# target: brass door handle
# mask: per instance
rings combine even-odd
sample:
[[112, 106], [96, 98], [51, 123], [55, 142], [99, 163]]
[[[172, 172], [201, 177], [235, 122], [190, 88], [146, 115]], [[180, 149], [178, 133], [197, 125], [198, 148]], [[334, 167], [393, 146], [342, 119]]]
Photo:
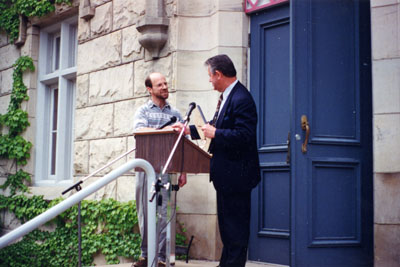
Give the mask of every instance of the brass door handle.
[[301, 120], [301, 128], [306, 131], [306, 136], [303, 144], [302, 145], [302, 152], [305, 153], [307, 152], [307, 146], [310, 132], [310, 128], [308, 120], [306, 115], [302, 115]]

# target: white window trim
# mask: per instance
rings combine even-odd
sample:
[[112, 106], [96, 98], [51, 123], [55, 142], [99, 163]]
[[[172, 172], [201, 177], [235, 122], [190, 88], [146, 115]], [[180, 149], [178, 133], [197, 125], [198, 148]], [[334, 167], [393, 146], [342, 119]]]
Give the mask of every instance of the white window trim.
[[[72, 30], [76, 33], [78, 19], [76, 16], [41, 30], [40, 35], [38, 74], [37, 103], [37, 124], [35, 154], [35, 175], [34, 186], [57, 186], [68, 185], [73, 182], [72, 172], [73, 152], [73, 129], [75, 98], [76, 77], [77, 69], [76, 65], [70, 68], [71, 61], [76, 64], [77, 42], [77, 38], [71, 40]], [[50, 166], [51, 162], [50, 155], [50, 120], [50, 87], [55, 84], [58, 86], [58, 127], [56, 161], [56, 175], [50, 175]], [[59, 69], [54, 71], [52, 62], [49, 61], [49, 51], [54, 52], [49, 41], [49, 37], [55, 32], [59, 32], [61, 37], [60, 50]], [[74, 53], [75, 51], [75, 58], [71, 58], [68, 52], [70, 42], [75, 42]]]

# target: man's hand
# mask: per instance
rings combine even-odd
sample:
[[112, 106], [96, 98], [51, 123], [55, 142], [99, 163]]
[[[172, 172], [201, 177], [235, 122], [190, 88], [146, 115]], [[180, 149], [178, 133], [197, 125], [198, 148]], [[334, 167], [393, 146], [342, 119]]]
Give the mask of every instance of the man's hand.
[[[185, 125], [180, 122], [177, 122], [171, 126], [173, 129], [179, 132], [181, 131], [184, 126]], [[185, 130], [184, 134], [186, 135], [190, 135], [190, 129], [187, 125], [185, 128]]]
[[187, 177], [186, 173], [181, 173], [180, 177], [179, 175], [178, 183], [179, 187], [183, 187], [187, 182]]
[[210, 138], [214, 138], [215, 136], [216, 128], [213, 126], [209, 124], [205, 124], [207, 125], [202, 126], [202, 128], [201, 128], [205, 136], [205, 137]]

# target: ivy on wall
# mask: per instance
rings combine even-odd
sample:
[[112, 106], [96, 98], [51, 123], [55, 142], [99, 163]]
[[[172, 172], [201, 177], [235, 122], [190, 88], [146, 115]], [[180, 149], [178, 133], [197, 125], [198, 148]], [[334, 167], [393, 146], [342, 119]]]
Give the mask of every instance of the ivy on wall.
[[[27, 101], [29, 98], [27, 94], [27, 88], [23, 82], [23, 73], [28, 70], [33, 71], [35, 70], [32, 58], [26, 56], [22, 56], [14, 63], [13, 80], [13, 85], [10, 102], [8, 108], [7, 113], [3, 115], [0, 114], [0, 130], [5, 126], [9, 129], [7, 134], [0, 134], [0, 158], [15, 160], [18, 165], [25, 165], [30, 155], [30, 150], [32, 146], [31, 142], [25, 140], [20, 134], [29, 126], [28, 113], [20, 108], [22, 101]], [[10, 187], [10, 192], [12, 196], [18, 191], [26, 192], [28, 189], [24, 182], [30, 182], [30, 175], [22, 170], [18, 170], [15, 174], [9, 174], [7, 180], [0, 188], [3, 189]]]
[[[81, 206], [82, 262], [84, 266], [93, 265], [94, 256], [99, 253], [103, 254], [108, 264], [119, 264], [119, 257], [134, 259], [139, 258], [141, 237], [139, 233], [135, 201], [121, 202], [111, 199], [106, 199], [101, 201], [83, 200]], [[56, 228], [52, 231], [35, 230], [27, 235], [19, 242], [8, 246], [0, 250], [0, 266], [76, 266], [78, 259], [78, 230], [77, 217], [78, 213], [77, 204], [48, 223], [49, 228]], [[22, 223], [33, 218], [62, 201], [61, 197], [49, 202], [43, 199], [43, 196], [33, 196], [32, 198], [22, 195], [7, 197], [0, 195], [0, 211], [12, 212]], [[177, 245], [184, 245], [186, 241], [185, 236], [177, 232], [176, 241]]]
[[[82, 201], [81, 208], [82, 242], [82, 266], [93, 265], [94, 256], [98, 253], [103, 253], [108, 264], [119, 264], [119, 257], [136, 258], [140, 255], [140, 235], [138, 231], [135, 201], [121, 202], [111, 199], [99, 201], [87, 200]], [[76, 266], [78, 259], [78, 230], [77, 217], [78, 213], [77, 204], [49, 222], [48, 225], [56, 228], [52, 231], [36, 230], [25, 236], [22, 241], [6, 247], [0, 250], [0, 266]], [[44, 200], [42, 196], [34, 196], [30, 198], [23, 195], [8, 197], [0, 196], [0, 209], [12, 212], [21, 222], [28, 221], [63, 200], [57, 199], [49, 202]]]
[[55, 8], [54, 4], [60, 4], [62, 3], [71, 4], [71, 0], [0, 0], [0, 29], [2, 29], [9, 35], [10, 41], [12, 43], [18, 38], [19, 32], [19, 15], [22, 15], [26, 17], [41, 17], [49, 13], [53, 12]]

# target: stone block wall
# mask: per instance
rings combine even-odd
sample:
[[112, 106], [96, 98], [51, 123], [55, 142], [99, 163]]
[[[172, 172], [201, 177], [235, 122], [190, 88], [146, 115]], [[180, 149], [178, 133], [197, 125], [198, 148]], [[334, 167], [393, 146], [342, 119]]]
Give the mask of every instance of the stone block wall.
[[373, 96], [374, 152], [374, 222], [375, 266], [380, 267], [399, 266], [400, 258], [400, 252], [398, 248], [400, 243], [400, 2], [396, 0], [387, 0], [383, 1], [371, 0], [372, 47], [372, 58]]
[[[24, 46], [18, 47], [11, 43], [8, 37], [5, 33], [0, 31], [0, 114], [4, 115], [7, 111], [10, 101], [13, 83], [13, 64], [17, 61], [20, 56], [28, 56], [32, 58], [35, 66], [37, 66], [38, 54], [38, 32], [36, 27], [29, 26], [27, 30], [27, 36]], [[30, 125], [22, 134], [22, 137], [34, 144], [35, 133], [35, 129], [36, 85], [37, 81], [36, 76], [36, 71], [32, 72], [25, 72], [23, 76], [24, 83], [27, 87], [27, 93], [29, 97], [29, 101], [23, 101], [21, 105], [21, 109], [28, 112], [28, 118]], [[27, 165], [23, 166], [17, 166], [15, 160], [0, 159], [0, 185], [5, 183], [9, 174], [14, 174], [17, 169], [22, 169], [32, 175], [34, 172], [34, 154], [32, 148], [31, 153], [31, 157], [28, 161]], [[12, 214], [8, 212], [2, 211], [0, 217], [3, 234], [20, 226], [20, 221]], [[0, 195], [10, 195], [10, 189], [4, 190], [0, 189]], [[7, 127], [0, 128], [0, 134], [8, 134]]]
[[[211, 119], [216, 107], [218, 95], [212, 88], [204, 62], [210, 57], [222, 53], [228, 54], [232, 58], [238, 73], [238, 79], [245, 84], [247, 83], [247, 59], [248, 29], [249, 19], [243, 11], [243, 1], [239, 0], [177, 0], [173, 9], [175, 13], [171, 24], [176, 26], [176, 43], [172, 44], [175, 49], [175, 63], [173, 83], [177, 93], [176, 104], [179, 109], [185, 110], [189, 102], [194, 102], [201, 107], [207, 119]], [[209, 182], [209, 175], [189, 175], [188, 184], [178, 193], [178, 221], [183, 222], [187, 230], [188, 236], [194, 235], [193, 246], [191, 250], [191, 256], [196, 258], [219, 259], [222, 247], [218, 231], [216, 212], [216, 197], [214, 188]]]
[[[124, 152], [135, 147], [135, 141], [132, 136], [133, 128], [133, 115], [138, 107], [147, 101], [148, 97], [144, 84], [145, 77], [154, 70], [166, 75], [170, 92], [169, 102], [180, 110], [183, 115], [191, 101], [201, 106], [207, 118], [211, 118], [215, 110], [218, 96], [208, 81], [208, 75], [204, 63], [206, 59], [220, 53], [227, 53], [233, 60], [237, 69], [239, 78], [243, 83], [247, 83], [247, 69], [248, 17], [244, 14], [241, 0], [230, 1], [224, 0], [172, 0], [164, 1], [169, 22], [167, 43], [161, 51], [159, 59], [154, 60], [149, 57], [148, 52], [137, 42], [140, 35], [136, 28], [137, 21], [146, 13], [144, 1], [131, 2], [119, 0], [91, 1], [95, 8], [95, 16], [89, 21], [79, 19], [78, 38], [78, 64], [74, 143], [74, 170], [76, 179], [84, 177]], [[188, 237], [195, 235], [190, 255], [195, 258], [215, 260], [219, 258], [221, 249], [217, 224], [215, 192], [207, 174], [188, 176], [188, 184], [180, 190], [177, 197], [178, 213], [178, 220], [187, 230]], [[94, 198], [113, 197], [121, 201], [134, 199], [134, 173], [125, 176], [92, 196]], [[113, 169], [134, 156], [132, 155], [112, 166]], [[112, 169], [107, 169], [98, 175], [102, 175]]]
[[[32, 58], [35, 66], [37, 66], [38, 54], [38, 32], [35, 27], [29, 26], [27, 30], [27, 37], [24, 45], [20, 47], [16, 46], [9, 41], [8, 37], [4, 32], [0, 32], [0, 114], [4, 115], [7, 111], [9, 105], [13, 83], [13, 65], [20, 56], [28, 56]], [[31, 142], [34, 143], [35, 129], [35, 106], [36, 95], [35, 91], [37, 86], [36, 71], [32, 72], [28, 71], [24, 73], [23, 78], [24, 83], [27, 87], [27, 93], [30, 99], [29, 101], [23, 101], [21, 105], [21, 109], [28, 112], [28, 118], [31, 126], [27, 128], [25, 132], [22, 133], [22, 137]], [[0, 184], [4, 183], [9, 173], [15, 173], [16, 165], [14, 160], [10, 160], [0, 159]], [[33, 174], [33, 161], [31, 157], [26, 166], [17, 166], [28, 173]], [[5, 127], [0, 130], [1, 134], [5, 134], [9, 131]], [[0, 190], [0, 193], [8, 193]]]
[[[105, 165], [113, 159], [135, 147], [135, 140], [133, 136], [133, 116], [137, 108], [148, 100], [148, 94], [144, 84], [145, 77], [153, 71], [161, 72], [167, 76], [171, 93], [169, 101], [175, 106], [175, 90], [171, 85], [170, 80], [172, 76], [172, 52], [164, 53], [161, 58], [155, 61], [145, 61], [145, 52], [138, 42], [139, 33], [136, 29], [137, 20], [145, 13], [144, 1], [129, 2], [125, 1], [91, 1], [95, 9], [95, 16], [89, 21], [79, 19], [78, 36], [78, 64], [74, 140], [74, 176], [77, 181]], [[130, 173], [90, 196], [96, 199], [107, 197], [113, 197], [120, 201], [126, 201], [134, 199], [134, 173]], [[119, 161], [87, 181], [89, 183], [121, 165], [129, 159], [134, 158], [134, 153]]]
[[[13, 68], [12, 66], [15, 62], [21, 55], [21, 51], [17, 47], [10, 43], [8, 37], [4, 32], [0, 31], [0, 114], [3, 115], [8, 112], [7, 111], [10, 100], [12, 90], [13, 80], [12, 76], [13, 72]], [[11, 170], [15, 169], [15, 164], [11, 161], [0, 159], [0, 184], [3, 184], [6, 180], [8, 174]], [[8, 130], [0, 128], [0, 134], [6, 134]]]

